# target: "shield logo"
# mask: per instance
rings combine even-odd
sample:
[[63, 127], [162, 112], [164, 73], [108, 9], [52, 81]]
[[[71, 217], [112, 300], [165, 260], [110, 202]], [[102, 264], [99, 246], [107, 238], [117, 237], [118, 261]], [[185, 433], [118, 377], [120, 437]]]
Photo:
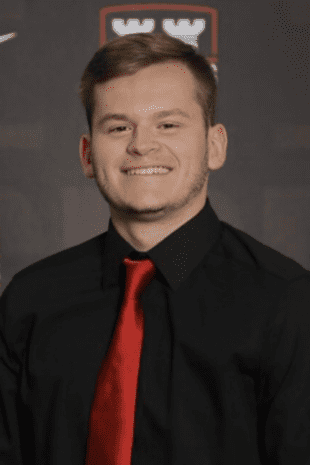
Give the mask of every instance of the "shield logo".
[[184, 42], [191, 45], [208, 60], [213, 69], [216, 80], [218, 81], [218, 63], [219, 59], [218, 44], [218, 10], [209, 6], [159, 3], [153, 4], [129, 4], [104, 7], [99, 10], [99, 47], [116, 37], [136, 33], [163, 32]]

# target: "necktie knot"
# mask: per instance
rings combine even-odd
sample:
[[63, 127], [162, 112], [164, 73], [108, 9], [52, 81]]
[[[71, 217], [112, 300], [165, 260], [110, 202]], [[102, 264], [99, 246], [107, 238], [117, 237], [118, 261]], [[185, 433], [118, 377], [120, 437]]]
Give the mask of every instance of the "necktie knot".
[[154, 277], [156, 269], [155, 265], [153, 261], [149, 259], [137, 260], [133, 260], [128, 257], [125, 257], [122, 262], [126, 267], [126, 272], [125, 291], [124, 298], [137, 300], [145, 288], [150, 282]]

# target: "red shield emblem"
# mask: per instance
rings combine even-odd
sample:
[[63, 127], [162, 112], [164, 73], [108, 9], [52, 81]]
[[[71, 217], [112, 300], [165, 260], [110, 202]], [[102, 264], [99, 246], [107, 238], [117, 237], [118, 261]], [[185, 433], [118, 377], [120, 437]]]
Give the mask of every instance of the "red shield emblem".
[[197, 51], [208, 59], [213, 69], [216, 78], [217, 78], [219, 54], [218, 49], [218, 10], [209, 6], [155, 3], [153, 4], [140, 4], [120, 5], [104, 7], [99, 10], [99, 47], [116, 37], [136, 33], [164, 32], [166, 34], [179, 39], [193, 46]]

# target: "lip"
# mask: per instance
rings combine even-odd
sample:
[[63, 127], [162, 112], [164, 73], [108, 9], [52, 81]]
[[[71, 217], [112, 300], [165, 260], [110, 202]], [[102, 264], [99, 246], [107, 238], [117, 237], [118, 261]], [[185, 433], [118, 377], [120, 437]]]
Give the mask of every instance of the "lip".
[[143, 167], [145, 166], [141, 167], [142, 166], [138, 167], [122, 168], [122, 171], [127, 173], [127, 171], [130, 171], [136, 169], [147, 169], [159, 167], [165, 168], [170, 170], [168, 171], [172, 171], [173, 169], [172, 167], [161, 165], [150, 165], [152, 166]]

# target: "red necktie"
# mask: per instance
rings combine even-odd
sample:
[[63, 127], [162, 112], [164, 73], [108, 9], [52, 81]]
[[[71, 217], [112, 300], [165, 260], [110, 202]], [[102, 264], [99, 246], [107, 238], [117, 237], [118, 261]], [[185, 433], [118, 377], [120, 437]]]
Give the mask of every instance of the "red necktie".
[[139, 299], [141, 293], [153, 278], [156, 270], [154, 263], [149, 259], [135, 260], [125, 257], [122, 262], [126, 265], [126, 278], [124, 298], [111, 344], [106, 357], [103, 361], [98, 375], [93, 403], [91, 408], [89, 424], [89, 433], [87, 441], [86, 465], [131, 465], [131, 459], [134, 429], [134, 421], [136, 406], [136, 395], [144, 333], [144, 320], [143, 311]]

